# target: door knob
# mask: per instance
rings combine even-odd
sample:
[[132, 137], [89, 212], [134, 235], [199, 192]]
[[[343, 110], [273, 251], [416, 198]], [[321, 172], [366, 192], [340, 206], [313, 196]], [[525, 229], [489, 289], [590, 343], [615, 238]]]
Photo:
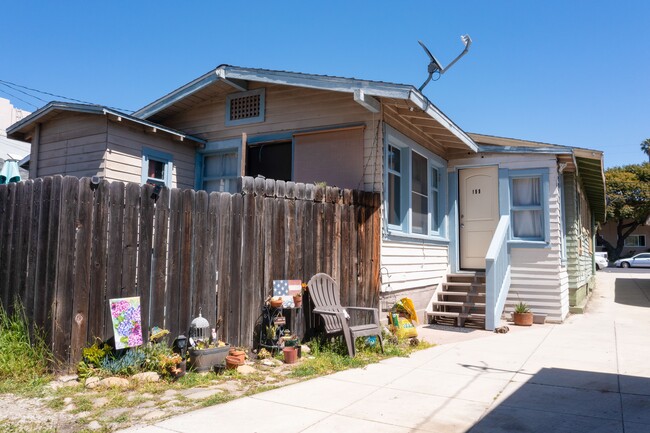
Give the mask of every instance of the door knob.
[[464, 224], [462, 224], [461, 223], [460, 228], [464, 228]]

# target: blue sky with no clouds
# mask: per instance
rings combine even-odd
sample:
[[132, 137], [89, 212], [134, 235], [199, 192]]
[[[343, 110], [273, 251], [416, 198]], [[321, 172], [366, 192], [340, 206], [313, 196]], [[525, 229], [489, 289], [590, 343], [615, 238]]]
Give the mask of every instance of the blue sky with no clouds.
[[[474, 40], [469, 53], [440, 79], [427, 85], [423, 93], [465, 131], [604, 150], [606, 167], [647, 161], [638, 144], [650, 135], [650, 24], [650, 1], [469, 1], [457, 2], [425, 1], [343, 1], [313, 2], [299, 1], [233, 2], [201, 1], [115, 1], [108, 2], [70, 1], [53, 2], [17, 1], [3, 5], [0, 17], [0, 80], [86, 101], [134, 111], [221, 64], [295, 71], [421, 85], [425, 78], [428, 59], [416, 41], [420, 38], [445, 66], [464, 48], [459, 37], [467, 32]], [[11, 99], [19, 108], [36, 109], [16, 97], [38, 106], [45, 103], [0, 84], [0, 96]], [[47, 100], [57, 98], [38, 95]]]

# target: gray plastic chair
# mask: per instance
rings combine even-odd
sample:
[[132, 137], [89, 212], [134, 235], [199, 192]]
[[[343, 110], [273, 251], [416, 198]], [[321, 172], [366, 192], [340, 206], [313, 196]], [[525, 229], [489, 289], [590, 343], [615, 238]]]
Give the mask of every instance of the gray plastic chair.
[[[325, 330], [326, 334], [342, 334], [346, 341], [349, 357], [355, 357], [355, 347], [354, 342], [357, 337], [377, 335], [381, 348], [383, 354], [384, 351], [379, 318], [378, 308], [341, 306], [340, 301], [340, 290], [338, 285], [329, 275], [322, 273], [318, 273], [311, 278], [308, 283], [310, 297], [315, 306], [314, 313], [321, 315], [325, 323]], [[359, 311], [363, 311], [372, 313], [372, 317], [365, 324], [351, 325], [349, 311], [352, 313]], [[370, 316], [369, 313], [364, 316]]]

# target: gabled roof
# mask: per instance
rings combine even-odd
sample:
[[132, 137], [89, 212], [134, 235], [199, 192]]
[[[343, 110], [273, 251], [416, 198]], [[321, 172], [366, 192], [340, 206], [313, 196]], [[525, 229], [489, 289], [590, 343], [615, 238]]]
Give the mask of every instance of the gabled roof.
[[245, 68], [227, 65], [222, 65], [211, 71], [184, 85], [135, 112], [134, 116], [143, 119], [154, 117], [158, 118], [167, 110], [173, 110], [175, 106], [182, 105], [185, 100], [189, 100], [215, 83], [219, 82], [224, 83], [241, 91], [246, 90], [248, 81], [271, 84], [276, 84], [346, 93], [364, 96], [406, 101], [424, 112], [428, 118], [434, 119], [438, 123], [467, 148], [475, 152], [478, 148], [476, 144], [467, 134], [436, 107], [418, 90], [413, 85], [408, 85], [340, 77], [263, 69]]
[[120, 120], [124, 120], [150, 128], [153, 131], [165, 133], [173, 136], [181, 140], [187, 139], [201, 144], [205, 144], [205, 140], [200, 139], [176, 130], [127, 114], [118, 111], [104, 106], [99, 105], [83, 104], [54, 101], [47, 104], [18, 122], [10, 126], [7, 130], [7, 136], [14, 139], [23, 140], [34, 128], [37, 123], [41, 123], [52, 118], [62, 112], [71, 112], [112, 116]]
[[524, 140], [471, 133], [469, 135], [478, 143], [480, 152], [501, 153], [523, 153], [552, 154], [558, 156], [558, 162], [571, 166], [579, 176], [591, 209], [597, 221], [604, 222], [606, 215], [606, 195], [603, 156], [603, 152], [591, 149], [582, 148]]

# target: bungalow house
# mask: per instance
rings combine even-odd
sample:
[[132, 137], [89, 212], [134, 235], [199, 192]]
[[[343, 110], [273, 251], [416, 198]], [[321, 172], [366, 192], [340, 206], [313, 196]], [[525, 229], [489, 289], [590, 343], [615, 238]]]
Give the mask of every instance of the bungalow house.
[[593, 284], [593, 226], [604, 219], [605, 200], [602, 153], [598, 151], [466, 133], [411, 85], [222, 65], [129, 115], [104, 107], [52, 102], [8, 129], [10, 137], [32, 142], [30, 177], [51, 175], [100, 176], [112, 180], [160, 183], [172, 187], [236, 192], [238, 177], [246, 175], [308, 183], [321, 182], [340, 187], [379, 192], [382, 198], [381, 297], [385, 304], [408, 295], [431, 320], [475, 323], [493, 330], [504, 309], [521, 300], [528, 303], [535, 312], [548, 314], [548, 320], [563, 321], [571, 305], [581, 302]]

